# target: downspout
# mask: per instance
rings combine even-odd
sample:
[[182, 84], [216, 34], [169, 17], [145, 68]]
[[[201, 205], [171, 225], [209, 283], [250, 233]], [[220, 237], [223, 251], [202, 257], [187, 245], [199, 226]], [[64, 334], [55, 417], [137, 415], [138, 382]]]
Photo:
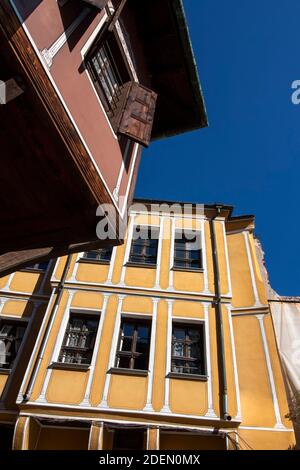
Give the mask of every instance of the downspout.
[[221, 387], [221, 414], [224, 420], [231, 421], [232, 417], [228, 414], [228, 393], [227, 380], [225, 356], [224, 334], [224, 330], [222, 314], [221, 289], [220, 284], [220, 276], [218, 254], [215, 224], [215, 218], [220, 215], [221, 210], [223, 206], [221, 205], [216, 205], [216, 214], [210, 221], [210, 226], [212, 250], [214, 274], [215, 294], [214, 305], [216, 313], [216, 319], [217, 339], [219, 354], [218, 352], [219, 364], [219, 375]]
[[31, 372], [30, 377], [25, 390], [23, 394], [23, 402], [29, 401], [32, 390], [33, 384], [35, 380], [35, 376], [43, 358], [44, 350], [46, 343], [47, 338], [51, 328], [53, 318], [62, 296], [64, 286], [67, 274], [71, 263], [72, 256], [73, 255], [69, 254], [63, 271], [61, 279], [56, 288], [55, 287], [56, 298], [52, 307], [42, 341], [39, 347], [37, 358], [35, 362], [34, 366]]

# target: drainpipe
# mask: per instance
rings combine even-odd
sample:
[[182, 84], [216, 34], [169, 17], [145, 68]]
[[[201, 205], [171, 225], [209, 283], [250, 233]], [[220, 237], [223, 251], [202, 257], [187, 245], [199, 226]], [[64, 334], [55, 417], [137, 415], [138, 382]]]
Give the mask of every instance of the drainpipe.
[[222, 312], [221, 292], [220, 281], [220, 276], [218, 254], [215, 224], [215, 218], [220, 215], [223, 205], [216, 205], [216, 214], [210, 221], [210, 226], [212, 250], [214, 274], [215, 294], [214, 305], [216, 313], [217, 343], [218, 341], [219, 374], [221, 389], [221, 414], [224, 420], [231, 421], [232, 417], [228, 414], [228, 394], [227, 381], [225, 357], [224, 334], [224, 330]]
[[23, 401], [25, 402], [29, 400], [32, 392], [32, 389], [35, 378], [36, 373], [42, 361], [45, 347], [47, 338], [51, 328], [53, 318], [59, 303], [61, 299], [66, 278], [70, 265], [72, 257], [73, 255], [69, 254], [63, 271], [61, 279], [56, 288], [55, 287], [56, 298], [53, 305], [47, 324], [42, 341], [39, 347], [37, 359], [31, 372], [30, 377], [25, 390], [23, 394]]

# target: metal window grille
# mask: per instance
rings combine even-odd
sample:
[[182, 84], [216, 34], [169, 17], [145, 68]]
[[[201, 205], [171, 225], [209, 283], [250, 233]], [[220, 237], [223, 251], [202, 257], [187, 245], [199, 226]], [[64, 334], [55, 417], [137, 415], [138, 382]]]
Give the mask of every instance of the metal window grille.
[[96, 317], [89, 315], [85, 315], [79, 316], [71, 314], [64, 338], [58, 361], [62, 363], [74, 364], [89, 365], [91, 362], [99, 319]]
[[11, 369], [16, 358], [23, 339], [26, 327], [23, 322], [0, 320], [0, 368]]
[[177, 373], [205, 375], [206, 371], [205, 362], [204, 337], [204, 325], [196, 327], [189, 325], [175, 324], [173, 326], [172, 341], [171, 371]]

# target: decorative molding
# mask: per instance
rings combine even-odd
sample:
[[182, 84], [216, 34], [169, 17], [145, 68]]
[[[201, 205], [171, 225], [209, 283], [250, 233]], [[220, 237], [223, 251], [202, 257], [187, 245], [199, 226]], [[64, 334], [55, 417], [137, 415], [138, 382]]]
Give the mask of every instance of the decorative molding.
[[[125, 296], [120, 294], [118, 297], [118, 305], [116, 315], [115, 323], [110, 351], [109, 362], [107, 370], [110, 370], [114, 366], [117, 347], [120, 328], [121, 322], [121, 315], [122, 307]], [[101, 401], [97, 408], [109, 408], [108, 403], [108, 397], [110, 385], [111, 375], [107, 373], [106, 376], [103, 393]]]
[[156, 345], [156, 338], [157, 318], [158, 304], [160, 299], [156, 298], [152, 298], [153, 308], [152, 316], [151, 335], [150, 347], [149, 360], [149, 364], [148, 368], [150, 372], [148, 376], [148, 382], [147, 393], [146, 404], [144, 408], [145, 411], [153, 411], [152, 400], [153, 389], [154, 369]]
[[272, 396], [273, 403], [276, 421], [275, 428], [278, 429], [286, 429], [282, 422], [281, 417], [275, 382], [272, 367], [271, 361], [266, 334], [264, 324], [264, 314], [259, 314], [261, 315], [256, 315], [257, 319], [258, 319], [262, 338], [263, 346], [266, 362], [268, 373], [270, 388]]
[[108, 301], [110, 296], [104, 293], [103, 298], [103, 302], [100, 315], [100, 319], [97, 331], [93, 352], [92, 358], [90, 366], [89, 375], [85, 393], [84, 398], [81, 403], [83, 405], [90, 406], [90, 397], [92, 385], [94, 378], [94, 374], [97, 356], [98, 356], [100, 342], [101, 340], [104, 322], [106, 317], [107, 307]]
[[255, 302], [254, 306], [256, 307], [260, 307], [262, 306], [260, 302], [257, 287], [254, 269], [253, 266], [249, 241], [249, 235], [248, 231], [244, 231], [243, 233], [246, 249], [247, 256], [250, 272], [251, 279], [253, 291]]
[[209, 417], [216, 418], [217, 416], [214, 409], [213, 400], [213, 379], [212, 375], [211, 352], [210, 328], [209, 313], [209, 309], [210, 303], [204, 303], [205, 323], [205, 339], [206, 359], [206, 363], [208, 378], [207, 386], [208, 390], [207, 392], [208, 398], [208, 408], [207, 412], [204, 416]]
[[228, 312], [228, 316], [230, 335], [233, 361], [234, 375], [235, 384], [236, 398], [237, 411], [235, 419], [238, 420], [242, 421], [241, 407], [240, 392], [239, 381], [238, 376], [237, 359], [236, 352], [234, 335], [232, 319], [231, 310], [230, 306], [226, 305], [227, 310]]
[[40, 52], [45, 63], [49, 70], [53, 63], [54, 58], [60, 50], [66, 43], [68, 39], [82, 22], [86, 18], [90, 12], [90, 8], [84, 8], [80, 14], [70, 25], [59, 37], [49, 48], [46, 48], [41, 51]]
[[170, 403], [170, 379], [168, 376], [171, 370], [171, 365], [172, 343], [172, 318], [173, 300], [167, 300], [168, 308], [167, 331], [167, 336], [166, 359], [165, 382], [164, 405], [162, 409], [161, 408], [161, 413], [171, 414]]

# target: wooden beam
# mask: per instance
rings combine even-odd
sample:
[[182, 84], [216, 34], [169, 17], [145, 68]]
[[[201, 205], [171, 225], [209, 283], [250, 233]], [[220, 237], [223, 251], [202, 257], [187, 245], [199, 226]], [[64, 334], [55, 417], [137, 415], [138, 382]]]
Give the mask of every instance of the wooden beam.
[[20, 87], [15, 78], [11, 78], [11, 79], [4, 81], [0, 80], [0, 105], [4, 105], [11, 101], [15, 99], [22, 94], [23, 94], [24, 90]]

